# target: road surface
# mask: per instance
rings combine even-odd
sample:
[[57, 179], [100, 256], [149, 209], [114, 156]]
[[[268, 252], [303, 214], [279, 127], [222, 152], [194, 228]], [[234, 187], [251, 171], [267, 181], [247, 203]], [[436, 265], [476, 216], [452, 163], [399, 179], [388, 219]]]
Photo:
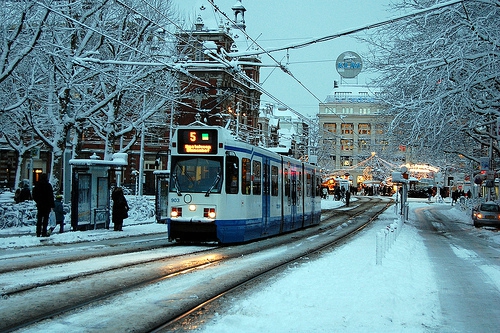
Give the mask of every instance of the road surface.
[[445, 322], [446, 332], [498, 332], [500, 324], [500, 245], [482, 238], [471, 224], [453, 220], [446, 212], [453, 207], [448, 206], [431, 204], [427, 207], [415, 209], [415, 224], [423, 238], [436, 273], [441, 309]]

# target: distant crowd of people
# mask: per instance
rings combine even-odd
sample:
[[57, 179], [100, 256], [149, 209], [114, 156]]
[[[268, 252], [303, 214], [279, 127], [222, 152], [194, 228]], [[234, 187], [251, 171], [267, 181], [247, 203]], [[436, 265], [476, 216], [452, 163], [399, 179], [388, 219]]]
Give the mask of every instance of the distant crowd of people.
[[[466, 193], [463, 189], [456, 189], [451, 192], [451, 196], [452, 200], [451, 205], [455, 205], [461, 198], [467, 199], [468, 198], [472, 198], [472, 193], [469, 189]], [[432, 201], [430, 200], [437, 195], [437, 189], [434, 187], [429, 187], [427, 191], [428, 201]], [[440, 188], [439, 191], [439, 195], [438, 199], [442, 199], [445, 198], [449, 196], [449, 192], [444, 188]]]

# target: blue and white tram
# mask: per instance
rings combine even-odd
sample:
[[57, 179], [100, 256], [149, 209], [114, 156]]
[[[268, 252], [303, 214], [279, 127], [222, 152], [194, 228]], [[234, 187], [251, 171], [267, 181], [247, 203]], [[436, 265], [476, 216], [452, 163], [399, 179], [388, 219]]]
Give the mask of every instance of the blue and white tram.
[[315, 166], [236, 140], [227, 129], [221, 127], [203, 126], [178, 127], [171, 143], [170, 184], [168, 198], [170, 215], [167, 219], [169, 241], [215, 241], [223, 244], [245, 242], [319, 224], [321, 212], [320, 176]]

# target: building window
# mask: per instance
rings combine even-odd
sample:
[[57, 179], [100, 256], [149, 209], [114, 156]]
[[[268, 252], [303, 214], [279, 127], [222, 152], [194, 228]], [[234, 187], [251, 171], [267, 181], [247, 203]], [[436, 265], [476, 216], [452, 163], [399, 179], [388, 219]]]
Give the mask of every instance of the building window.
[[342, 123], [341, 126], [341, 134], [353, 134], [353, 124], [351, 123]]
[[344, 151], [349, 151], [353, 150], [353, 140], [351, 139], [341, 139], [341, 150]]
[[358, 143], [360, 150], [365, 150], [365, 151], [370, 149], [370, 145], [369, 141], [365, 140], [361, 139], [363, 140], [359, 140]]
[[324, 142], [324, 144], [328, 146], [332, 146], [332, 148], [336, 148], [335, 147], [337, 143], [336, 139], [325, 139]]
[[358, 134], [363, 135], [370, 135], [371, 133], [371, 125], [367, 123], [362, 123], [358, 124]]
[[324, 130], [329, 132], [332, 133], [336, 133], [336, 129], [337, 125], [336, 123], [326, 123], [322, 126], [324, 126]]
[[387, 124], [376, 124], [375, 127], [375, 131], [377, 135], [382, 135], [386, 133], [386, 128]]
[[377, 139], [375, 143], [377, 148], [379, 151], [383, 151], [387, 150], [388, 144], [388, 140], [382, 139]]
[[347, 156], [341, 156], [341, 166], [352, 166], [352, 161], [351, 157]]

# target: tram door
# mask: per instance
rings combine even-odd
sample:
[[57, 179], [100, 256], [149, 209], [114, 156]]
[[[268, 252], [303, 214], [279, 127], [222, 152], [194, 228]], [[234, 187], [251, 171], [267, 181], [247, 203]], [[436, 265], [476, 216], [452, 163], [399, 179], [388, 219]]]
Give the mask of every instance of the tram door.
[[262, 175], [263, 179], [262, 198], [263, 223], [263, 234], [268, 232], [270, 212], [270, 169], [270, 163], [269, 159], [263, 159], [263, 169]]
[[297, 220], [297, 190], [298, 182], [297, 171], [292, 169], [290, 177], [291, 175], [291, 227], [292, 229], [296, 227], [295, 225]]

